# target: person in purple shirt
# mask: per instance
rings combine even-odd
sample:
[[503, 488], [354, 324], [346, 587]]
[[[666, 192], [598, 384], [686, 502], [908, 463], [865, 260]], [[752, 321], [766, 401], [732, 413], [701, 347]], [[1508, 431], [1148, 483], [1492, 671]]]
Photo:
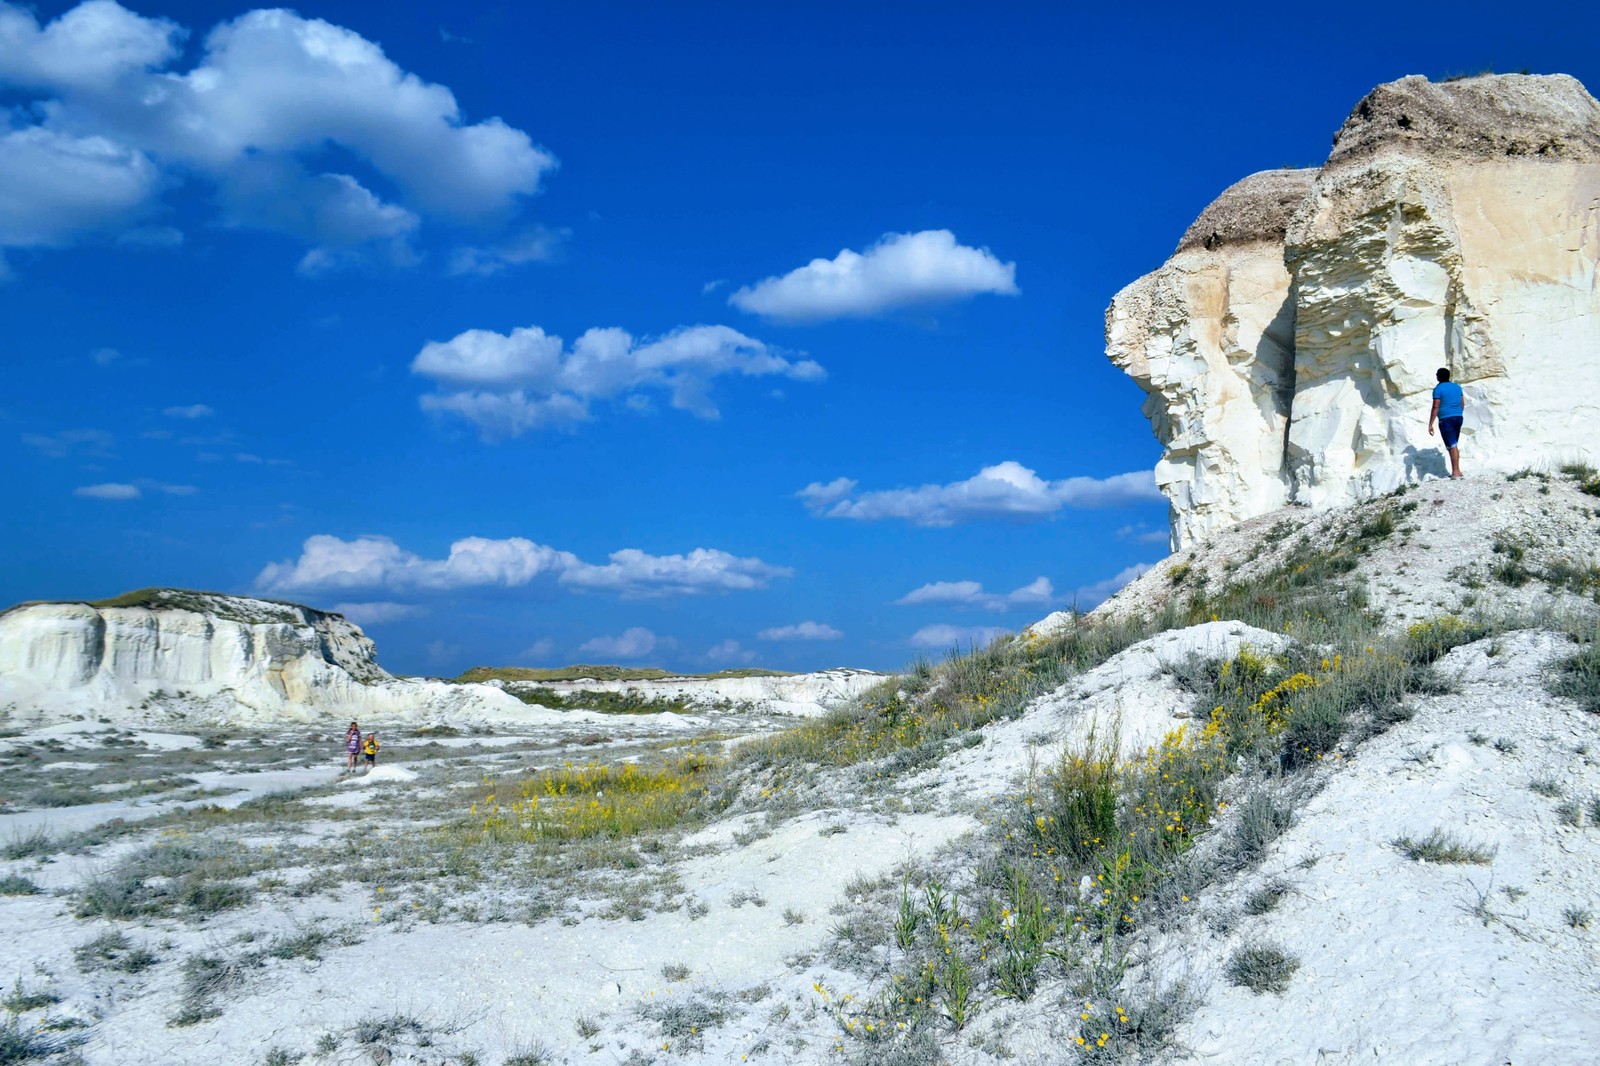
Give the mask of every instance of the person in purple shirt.
[[1435, 421], [1438, 425], [1440, 436], [1450, 456], [1452, 480], [1462, 478], [1458, 444], [1463, 421], [1465, 401], [1462, 388], [1451, 380], [1451, 371], [1447, 368], [1441, 368], [1435, 373], [1438, 383], [1432, 393], [1433, 401], [1428, 424], [1428, 434], [1433, 437]]

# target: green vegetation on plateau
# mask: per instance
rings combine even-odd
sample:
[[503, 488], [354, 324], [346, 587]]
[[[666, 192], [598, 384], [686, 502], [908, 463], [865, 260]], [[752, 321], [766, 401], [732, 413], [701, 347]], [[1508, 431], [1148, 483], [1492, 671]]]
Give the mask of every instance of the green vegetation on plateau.
[[788, 672], [751, 668], [742, 668], [702, 674], [682, 674], [651, 667], [629, 667], [613, 665], [580, 665], [559, 668], [475, 667], [464, 672], [454, 679], [458, 683], [485, 682], [490, 680], [543, 682], [579, 680], [622, 681], [636, 681], [684, 678], [711, 680], [762, 677], [793, 676]]
[[269, 617], [243, 609], [246, 603], [268, 604], [295, 612], [308, 612], [314, 615], [330, 613], [293, 602], [252, 595], [246, 596], [216, 592], [164, 587], [146, 587], [99, 600], [73, 599], [26, 601], [6, 609], [2, 614], [25, 607], [53, 604], [81, 604], [98, 609], [123, 608], [145, 608], [153, 610], [182, 610], [212, 614], [224, 619], [249, 624], [257, 624], [286, 621], [287, 617]]

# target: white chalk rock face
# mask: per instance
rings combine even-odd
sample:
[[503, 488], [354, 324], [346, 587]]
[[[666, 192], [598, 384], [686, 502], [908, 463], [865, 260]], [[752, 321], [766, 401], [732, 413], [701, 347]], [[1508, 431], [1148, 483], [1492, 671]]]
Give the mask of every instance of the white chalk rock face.
[[208, 721], [314, 721], [344, 716], [424, 717], [456, 714], [525, 719], [538, 713], [508, 694], [489, 686], [395, 679], [377, 666], [373, 642], [342, 616], [289, 604], [176, 590], [148, 590], [135, 606], [99, 606], [77, 603], [26, 604], [0, 615], [0, 718], [32, 723], [79, 715], [130, 718], [192, 717]]
[[[1502, 75], [1435, 84], [1414, 76], [1376, 88], [1345, 121], [1321, 170], [1259, 174], [1231, 188], [1200, 217], [1168, 264], [1119, 293], [1107, 314], [1107, 353], [1150, 393], [1144, 408], [1166, 449], [1156, 477], [1171, 501], [1174, 547], [1290, 501], [1317, 506], [1338, 506], [1449, 470], [1439, 439], [1426, 433], [1436, 369], [1447, 366], [1467, 395], [1463, 468], [1510, 471], [1543, 461], [1600, 461], [1592, 429], [1600, 413], [1600, 105], [1570, 76]], [[1283, 299], [1279, 315], [1266, 319], [1274, 298]]]
[[1170, 501], [1174, 547], [1191, 542], [1249, 515], [1283, 506], [1289, 496], [1281, 471], [1294, 377], [1292, 281], [1283, 261], [1283, 240], [1288, 219], [1313, 185], [1314, 170], [1280, 170], [1256, 174], [1229, 188], [1188, 230], [1174, 256], [1159, 270], [1133, 283], [1115, 297], [1106, 317], [1107, 352], [1148, 394], [1143, 410], [1165, 448], [1155, 479]]

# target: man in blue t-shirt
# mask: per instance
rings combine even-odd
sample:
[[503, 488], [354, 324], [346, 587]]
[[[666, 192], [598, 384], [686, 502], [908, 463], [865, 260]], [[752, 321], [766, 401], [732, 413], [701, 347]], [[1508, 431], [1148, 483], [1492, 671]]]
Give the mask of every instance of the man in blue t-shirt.
[[1465, 402], [1462, 388], [1451, 380], [1451, 371], [1441, 367], [1436, 373], [1438, 383], [1432, 393], [1433, 401], [1428, 424], [1428, 432], [1431, 437], [1434, 433], [1434, 425], [1437, 420], [1440, 435], [1450, 457], [1452, 480], [1461, 478], [1458, 443], [1463, 421]]

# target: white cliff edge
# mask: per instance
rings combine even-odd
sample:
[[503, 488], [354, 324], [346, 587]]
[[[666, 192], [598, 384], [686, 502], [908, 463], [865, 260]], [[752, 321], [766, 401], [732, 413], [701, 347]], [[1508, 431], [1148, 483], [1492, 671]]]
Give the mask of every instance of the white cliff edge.
[[1380, 86], [1358, 105], [1335, 137], [1333, 153], [1320, 170], [1268, 171], [1238, 182], [1202, 213], [1166, 264], [1118, 293], [1107, 312], [1107, 353], [1148, 392], [1144, 410], [1165, 449], [1155, 477], [1169, 499], [1175, 550], [1290, 501], [1322, 508], [1343, 505], [1448, 471], [1439, 440], [1426, 432], [1435, 369], [1448, 366], [1467, 394], [1464, 469], [1507, 471], [1568, 461], [1600, 462], [1600, 447], [1589, 428], [1600, 416], [1600, 105], [1571, 76], [1492, 75], [1436, 84], [1415, 76]]
[[97, 607], [82, 603], [25, 604], [0, 615], [0, 718], [11, 724], [35, 724], [80, 716], [124, 721], [186, 719], [215, 722], [322, 721], [343, 716], [418, 719], [453, 716], [528, 719], [540, 713], [492, 686], [397, 679], [377, 666], [373, 644], [358, 627], [340, 616], [290, 604], [158, 589], [147, 606]]

